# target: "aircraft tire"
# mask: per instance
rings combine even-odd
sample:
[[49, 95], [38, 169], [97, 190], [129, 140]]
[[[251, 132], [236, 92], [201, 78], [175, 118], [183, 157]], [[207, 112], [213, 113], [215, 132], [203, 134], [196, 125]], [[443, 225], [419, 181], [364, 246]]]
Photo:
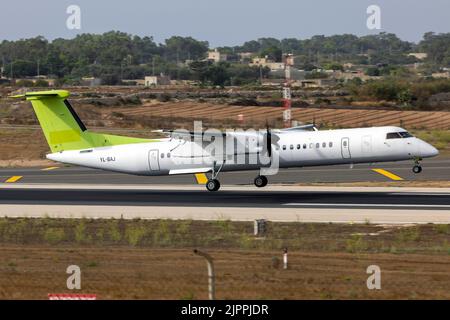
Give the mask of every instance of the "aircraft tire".
[[418, 165], [417, 165], [412, 168], [414, 169], [412, 169], [415, 174], [421, 173], [422, 171], [422, 167]]
[[208, 191], [213, 192], [218, 191], [220, 188], [220, 182], [216, 179], [212, 179], [207, 182], [206, 187]]
[[254, 181], [255, 186], [259, 188], [265, 187], [268, 184], [268, 180], [266, 176], [265, 176], [259, 175], [261, 176], [257, 176]]

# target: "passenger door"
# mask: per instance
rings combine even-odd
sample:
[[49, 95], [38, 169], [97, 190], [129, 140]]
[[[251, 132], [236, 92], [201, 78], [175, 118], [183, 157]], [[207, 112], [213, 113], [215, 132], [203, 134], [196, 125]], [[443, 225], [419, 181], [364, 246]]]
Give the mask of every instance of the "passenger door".
[[341, 141], [341, 150], [342, 158], [345, 159], [350, 159], [351, 157], [350, 146], [350, 142], [348, 137], [343, 137]]
[[151, 171], [156, 171], [160, 170], [159, 161], [159, 150], [154, 149], [149, 151], [149, 166]]

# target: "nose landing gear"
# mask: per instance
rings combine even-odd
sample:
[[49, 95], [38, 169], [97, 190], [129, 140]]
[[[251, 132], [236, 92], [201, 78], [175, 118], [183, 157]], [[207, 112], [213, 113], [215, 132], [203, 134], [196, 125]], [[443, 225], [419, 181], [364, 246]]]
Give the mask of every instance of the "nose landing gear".
[[213, 192], [218, 191], [220, 188], [220, 183], [218, 179], [217, 178], [219, 174], [223, 167], [224, 163], [223, 161], [220, 166], [216, 169], [217, 164], [215, 161], [212, 168], [211, 180], [210, 178], [206, 184], [206, 187], [208, 191]]
[[419, 165], [415, 165], [412, 170], [415, 174], [421, 173], [422, 171], [422, 167]]
[[412, 171], [416, 174], [421, 173], [422, 171], [422, 167], [420, 163], [420, 160], [422, 159], [415, 159], [415, 165], [413, 167]]
[[254, 179], [254, 183], [256, 187], [260, 188], [264, 187], [268, 184], [268, 180], [266, 176], [260, 175]]

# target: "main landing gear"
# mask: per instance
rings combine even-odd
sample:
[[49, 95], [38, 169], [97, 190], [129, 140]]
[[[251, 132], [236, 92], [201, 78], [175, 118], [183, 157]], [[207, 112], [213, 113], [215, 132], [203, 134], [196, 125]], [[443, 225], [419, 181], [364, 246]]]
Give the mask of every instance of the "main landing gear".
[[260, 188], [264, 187], [268, 184], [268, 180], [266, 176], [260, 175], [254, 179], [254, 183], [256, 187]]
[[[211, 178], [207, 181], [206, 185], [206, 189], [211, 192], [215, 192], [219, 190], [221, 185], [218, 179], [217, 178], [223, 166], [223, 162], [222, 165], [216, 170], [216, 163], [214, 163], [212, 170]], [[254, 183], [256, 187], [261, 188], [267, 186], [268, 182], [268, 178], [263, 175], [259, 175], [254, 179]]]
[[413, 167], [412, 171], [416, 174], [421, 173], [422, 171], [422, 166], [420, 164], [420, 160], [422, 159], [415, 159], [415, 165]]
[[214, 192], [219, 190], [220, 188], [220, 182], [216, 179], [209, 179], [206, 185], [207, 190], [211, 192]]
[[206, 187], [208, 191], [213, 192], [218, 191], [220, 188], [220, 183], [218, 179], [217, 178], [224, 164], [223, 162], [216, 172], [216, 162], [214, 162], [214, 165], [213, 165], [211, 177], [206, 184]]

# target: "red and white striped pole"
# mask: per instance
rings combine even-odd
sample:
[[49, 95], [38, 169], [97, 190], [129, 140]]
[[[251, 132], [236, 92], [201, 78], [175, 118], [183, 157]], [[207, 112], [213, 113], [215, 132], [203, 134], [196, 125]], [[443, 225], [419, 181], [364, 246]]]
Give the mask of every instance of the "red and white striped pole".
[[283, 116], [284, 124], [285, 128], [290, 128], [291, 126], [291, 104], [292, 106], [291, 97], [291, 89], [288, 84], [287, 82], [283, 88], [283, 109], [284, 107]]
[[283, 255], [283, 269], [288, 269], [288, 249], [286, 248], [284, 248]]

